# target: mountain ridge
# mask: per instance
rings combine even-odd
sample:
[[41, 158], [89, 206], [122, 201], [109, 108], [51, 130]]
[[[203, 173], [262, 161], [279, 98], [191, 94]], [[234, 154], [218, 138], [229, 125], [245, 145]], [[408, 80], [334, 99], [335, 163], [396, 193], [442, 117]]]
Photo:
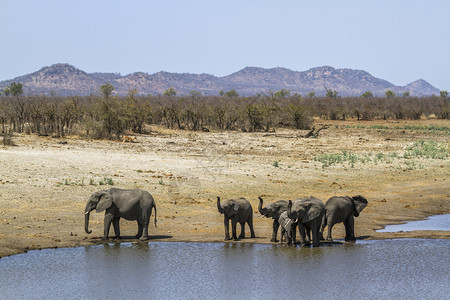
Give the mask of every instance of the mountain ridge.
[[141, 72], [136, 72], [125, 75], [118, 73], [88, 73], [69, 64], [61, 63], [43, 67], [35, 72], [0, 82], [0, 91], [14, 81], [24, 83], [24, 94], [41, 94], [46, 95], [53, 94], [65, 96], [99, 94], [99, 87], [107, 82], [113, 85], [117, 94], [126, 95], [131, 89], [137, 89], [139, 94], [143, 95], [154, 94], [161, 94], [170, 87], [174, 88], [179, 95], [186, 95], [193, 91], [197, 91], [205, 95], [218, 95], [220, 91], [236, 90], [239, 95], [246, 96], [261, 94], [266, 94], [283, 89], [303, 95], [313, 92], [318, 96], [324, 95], [327, 89], [337, 90], [339, 96], [359, 96], [366, 91], [371, 91], [374, 96], [384, 96], [386, 91], [390, 89], [400, 95], [405, 92], [409, 92], [411, 96], [425, 96], [438, 95], [440, 90], [430, 84], [423, 79], [419, 79], [404, 86], [396, 86], [386, 80], [374, 77], [366, 71], [346, 68], [336, 69], [330, 66], [315, 67], [305, 71], [294, 71], [284, 67], [264, 68], [248, 66], [234, 73], [220, 77], [204, 73], [199, 74], [191, 73], [174, 73], [163, 71], [152, 74]]

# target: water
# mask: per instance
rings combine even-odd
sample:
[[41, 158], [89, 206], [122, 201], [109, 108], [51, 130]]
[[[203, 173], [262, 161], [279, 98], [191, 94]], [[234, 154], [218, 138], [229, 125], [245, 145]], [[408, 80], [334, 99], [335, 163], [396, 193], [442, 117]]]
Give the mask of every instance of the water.
[[445, 214], [443, 215], [438, 215], [432, 216], [425, 220], [415, 221], [408, 222], [404, 224], [393, 225], [389, 225], [382, 229], [376, 232], [397, 232], [404, 231], [427, 230], [435, 230], [450, 231], [450, 214]]
[[450, 257], [450, 240], [406, 240], [358, 241], [354, 244], [333, 244], [315, 248], [305, 248], [260, 244], [186, 243], [165, 242], [112, 244], [77, 248], [40, 250], [0, 259], [0, 299], [115, 299], [119, 298], [134, 299], [295, 299], [302, 298], [331, 299], [448, 299], [450, 291], [449, 279]]

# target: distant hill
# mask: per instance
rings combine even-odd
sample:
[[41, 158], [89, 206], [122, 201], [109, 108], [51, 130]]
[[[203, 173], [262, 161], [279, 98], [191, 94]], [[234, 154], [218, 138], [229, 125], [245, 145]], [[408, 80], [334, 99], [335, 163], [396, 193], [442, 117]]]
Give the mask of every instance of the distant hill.
[[162, 71], [154, 74], [138, 72], [123, 76], [117, 73], [87, 73], [68, 64], [56, 64], [49, 67], [44, 67], [38, 71], [9, 80], [0, 82], [0, 91], [14, 81], [23, 83], [25, 94], [85, 95], [98, 94], [100, 86], [106, 83], [113, 84], [118, 95], [125, 95], [132, 89], [137, 89], [139, 95], [161, 94], [170, 87], [174, 88], [178, 95], [188, 94], [194, 90], [206, 95], [218, 95], [219, 91], [226, 91], [234, 89], [242, 96], [265, 94], [283, 89], [287, 89], [294, 93], [305, 95], [311, 92], [315, 92], [317, 96], [325, 95], [327, 89], [337, 90], [340, 96], [359, 96], [366, 91], [371, 91], [374, 96], [384, 96], [386, 91], [390, 89], [398, 94], [408, 91], [411, 96], [423, 96], [438, 95], [440, 91], [422, 79], [413, 82], [405, 86], [396, 86], [385, 80], [377, 78], [362, 70], [344, 69], [338, 69], [328, 66], [314, 68], [300, 72], [278, 67], [269, 69], [254, 67], [248, 67], [227, 76], [219, 77], [207, 74], [171, 73]]

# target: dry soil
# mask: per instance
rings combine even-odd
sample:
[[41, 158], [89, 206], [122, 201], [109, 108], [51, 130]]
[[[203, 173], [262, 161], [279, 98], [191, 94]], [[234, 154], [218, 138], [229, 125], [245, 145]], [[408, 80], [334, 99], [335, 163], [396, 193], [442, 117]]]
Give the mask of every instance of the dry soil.
[[[332, 121], [316, 120], [316, 126], [328, 125], [316, 138], [302, 138], [306, 131], [279, 129], [273, 132], [261, 132], [251, 133], [222, 131], [202, 132], [174, 131], [159, 127], [148, 127], [149, 134], [138, 135], [134, 142], [88, 140], [73, 136], [64, 139], [23, 134], [12, 137], [17, 146], [0, 146], [0, 257], [25, 252], [31, 249], [80, 246], [103, 243], [100, 239], [103, 233], [103, 214], [92, 213], [90, 227], [94, 232], [89, 235], [84, 232], [84, 207], [91, 193], [111, 187], [144, 189], [153, 194], [157, 204], [157, 229], [152, 223], [149, 229], [152, 241], [181, 241], [218, 242], [224, 239], [223, 218], [216, 210], [216, 196], [226, 199], [244, 196], [253, 205], [256, 239], [245, 239], [239, 242], [270, 243], [272, 220], [260, 217], [257, 210], [258, 196], [262, 196], [267, 203], [281, 199], [292, 199], [313, 195], [325, 201], [332, 196], [362, 194], [370, 203], [356, 220], [355, 233], [358, 239], [409, 238], [450, 238], [449, 231], [423, 231], [392, 233], [376, 233], [386, 225], [421, 219], [431, 215], [450, 213], [450, 159], [404, 158], [405, 149], [418, 140], [435, 141], [448, 147], [450, 140], [449, 130], [438, 130], [450, 126], [450, 120], [426, 120], [393, 122], [383, 121]], [[317, 157], [324, 154], [342, 154], [343, 150], [354, 159], [324, 167]], [[138, 228], [135, 222], [121, 220], [121, 234], [128, 237], [134, 236]], [[333, 238], [343, 239], [343, 224], [334, 227]]]

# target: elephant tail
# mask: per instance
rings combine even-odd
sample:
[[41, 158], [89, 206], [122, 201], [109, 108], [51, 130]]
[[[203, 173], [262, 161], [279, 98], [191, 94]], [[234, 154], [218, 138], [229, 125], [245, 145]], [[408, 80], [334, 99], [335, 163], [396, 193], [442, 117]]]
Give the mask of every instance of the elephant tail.
[[322, 217], [322, 218], [319, 231], [319, 239], [321, 240], [325, 240], [323, 236], [323, 233], [324, 229], [327, 225], [327, 217], [325, 212]]
[[156, 205], [153, 206], [155, 212], [154, 217], [154, 224], [156, 228], [157, 226], [157, 214]]

